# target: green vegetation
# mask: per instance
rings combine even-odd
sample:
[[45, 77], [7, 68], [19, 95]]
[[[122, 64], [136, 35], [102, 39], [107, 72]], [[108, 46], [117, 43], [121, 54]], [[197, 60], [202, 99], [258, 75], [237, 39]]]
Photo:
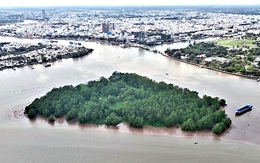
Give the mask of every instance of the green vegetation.
[[28, 118], [33, 119], [36, 117], [36, 112], [35, 111], [31, 109], [31, 110], [28, 111]]
[[229, 118], [225, 118], [221, 120], [223, 121], [221, 122], [220, 122], [214, 125], [214, 127], [212, 129], [213, 133], [218, 134], [220, 134], [228, 128], [230, 127], [232, 122], [231, 121]]
[[87, 85], [82, 84], [75, 87], [71, 86], [66, 86], [59, 88], [55, 88], [39, 99], [35, 99], [32, 103], [25, 108], [25, 113], [31, 119], [35, 118], [32, 113], [43, 116], [47, 118], [53, 115], [52, 119], [65, 116], [67, 121], [76, 120], [81, 124], [85, 123], [102, 124], [115, 126], [122, 122], [126, 122], [131, 126], [137, 128], [141, 128], [145, 125], [160, 127], [180, 126], [182, 130], [190, 131], [201, 130], [212, 130], [215, 125], [222, 122], [224, 126], [220, 132], [215, 132], [218, 134], [223, 132], [230, 127], [231, 121], [226, 115], [224, 110], [220, 110], [220, 104], [223, 104], [224, 99], [214, 98], [204, 95], [201, 99], [197, 92], [162, 82], [158, 83], [150, 79], [134, 74], [114, 72], [109, 79], [102, 77], [97, 81], [90, 81]]
[[55, 122], [55, 117], [52, 115], [51, 114], [48, 118], [48, 122], [53, 123]]
[[218, 39], [217, 44], [224, 46], [230, 47], [241, 48], [252, 48], [257, 46], [254, 44], [256, 41], [257, 40], [245, 39], [238, 39], [240, 40], [234, 39], [231, 40], [227, 39], [221, 39], [223, 40], [219, 40]]
[[224, 99], [220, 99], [219, 102], [220, 106], [225, 106], [226, 104], [226, 100]]
[[246, 50], [234, 48], [235, 49], [229, 49], [225, 47], [217, 45], [213, 43], [208, 43], [203, 42], [191, 44], [187, 47], [182, 49], [168, 49], [164, 52], [168, 55], [179, 60], [184, 60], [184, 61], [201, 65], [203, 67], [211, 68], [217, 70], [249, 76], [260, 76], [260, 62], [255, 60], [257, 56], [260, 56], [260, 52], [259, 48], [250, 48]]
[[221, 134], [225, 128], [224, 124], [222, 123], [216, 123], [218, 124], [214, 125], [213, 130], [212, 128], [213, 133], [217, 134]]
[[183, 56], [187, 57], [187, 60], [190, 61], [200, 61], [200, 58], [196, 57], [200, 55], [205, 55], [205, 57], [209, 57], [216, 56], [221, 57], [226, 56], [228, 52], [227, 48], [220, 46], [218, 46], [213, 43], [209, 43], [201, 42], [202, 43], [197, 43], [191, 44], [187, 47], [182, 49], [168, 49], [164, 52], [168, 55], [178, 59], [181, 59], [181, 56]]

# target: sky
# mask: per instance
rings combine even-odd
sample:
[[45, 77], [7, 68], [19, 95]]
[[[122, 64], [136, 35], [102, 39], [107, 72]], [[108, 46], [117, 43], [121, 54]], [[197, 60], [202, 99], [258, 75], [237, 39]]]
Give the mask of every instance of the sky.
[[30, 7], [37, 6], [35, 7], [52, 6], [130, 6], [128, 5], [132, 6], [153, 5], [151, 6], [158, 5], [253, 5], [255, 4], [260, 5], [260, 0], [1, 0], [0, 6], [3, 7]]

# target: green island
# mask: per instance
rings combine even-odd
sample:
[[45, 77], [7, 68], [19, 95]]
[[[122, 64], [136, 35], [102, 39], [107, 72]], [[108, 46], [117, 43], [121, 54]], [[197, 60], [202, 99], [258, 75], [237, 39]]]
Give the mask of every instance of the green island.
[[[222, 44], [228, 44], [237, 45], [234, 47], [227, 47], [219, 45], [215, 43], [209, 43], [203, 42], [190, 44], [188, 47], [181, 49], [167, 49], [165, 52], [167, 55], [178, 60], [197, 65], [203, 67], [223, 72], [230, 73], [247, 77], [252, 77], [259, 78], [260, 74], [260, 47], [259, 43], [255, 41], [256, 47], [252, 48], [249, 44], [254, 42], [251, 40], [242, 40], [232, 41], [222, 40], [217, 43]], [[247, 44], [241, 47], [240, 43], [244, 44], [243, 43], [247, 42]]]
[[89, 123], [98, 125], [103, 124], [110, 126], [115, 126], [123, 122], [127, 122], [132, 127], [141, 128], [145, 125], [157, 127], [166, 127], [177, 126], [186, 131], [199, 131], [203, 130], [212, 131], [216, 134], [221, 134], [230, 127], [231, 121], [224, 111], [221, 107], [226, 105], [226, 101], [217, 97], [213, 98], [206, 95], [199, 97], [198, 92], [176, 86], [162, 82], [156, 82], [148, 78], [131, 73], [125, 73], [115, 72], [107, 79], [103, 77], [95, 81], [90, 81], [86, 84], [82, 84], [75, 86], [66, 86], [58, 88], [54, 88], [41, 98], [36, 98], [30, 105], [26, 106], [24, 113], [32, 120], [38, 116], [45, 117], [51, 123], [55, 122], [56, 118], [65, 117], [68, 122], [78, 122], [81, 124]]

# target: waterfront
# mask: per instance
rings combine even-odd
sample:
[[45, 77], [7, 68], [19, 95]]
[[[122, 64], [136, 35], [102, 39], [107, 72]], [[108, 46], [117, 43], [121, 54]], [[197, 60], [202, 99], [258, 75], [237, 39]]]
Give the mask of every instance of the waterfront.
[[[70, 161], [83, 162], [87, 159], [91, 162], [157, 162], [161, 161], [166, 162], [192, 162], [207, 162], [207, 160], [219, 162], [229, 162], [233, 161], [240, 162], [259, 162], [260, 146], [260, 139], [258, 135], [260, 131], [258, 124], [260, 120], [259, 107], [260, 107], [259, 96], [260, 96], [259, 83], [253, 80], [212, 71], [176, 61], [164, 56], [136, 48], [129, 48], [123, 49], [118, 46], [114, 46], [90, 42], [84, 42], [83, 45], [94, 50], [93, 54], [77, 59], [68, 59], [53, 63], [50, 68], [46, 68], [42, 65], [36, 65], [33, 70], [29, 67], [20, 68], [15, 71], [11, 69], [5, 70], [0, 72], [1, 89], [0, 96], [0, 115], [1, 154], [0, 158], [6, 162], [66, 162]], [[255, 144], [254, 146], [245, 144], [220, 140], [211, 137], [210, 139], [197, 136], [192, 136], [184, 138], [178, 138], [172, 133], [161, 134], [142, 132], [126, 132], [110, 129], [108, 130], [96, 128], [83, 128], [76, 126], [61, 125], [57, 124], [53, 126], [41, 121], [31, 122], [27, 119], [23, 117], [11, 118], [13, 114], [12, 110], [21, 105], [26, 105], [34, 99], [43, 95], [54, 87], [62, 86], [68, 84], [74, 85], [97, 79], [102, 76], [109, 77], [114, 71], [129, 72], [136, 73], [153, 79], [157, 81], [163, 81], [191, 89], [197, 91], [202, 95], [206, 94], [212, 96], [216, 96], [226, 99], [228, 104], [225, 109], [233, 122], [231, 129], [220, 138], [226, 139], [243, 141]], [[235, 110], [248, 103], [254, 104], [253, 110], [239, 117], [235, 117]], [[2, 41], [17, 40], [14, 38], [0, 37]], [[20, 41], [38, 41], [40, 40], [16, 39]], [[168, 47], [169, 45], [157, 47], [161, 50]], [[60, 43], [65, 44], [70, 41], [59, 41]], [[173, 47], [180, 47], [180, 44], [174, 44]], [[195, 140], [200, 143], [194, 145]], [[244, 154], [244, 150], [250, 151]], [[41, 160], [42, 153], [44, 153], [44, 156]], [[70, 153], [73, 157], [69, 158]], [[32, 157], [29, 156], [33, 153]]]

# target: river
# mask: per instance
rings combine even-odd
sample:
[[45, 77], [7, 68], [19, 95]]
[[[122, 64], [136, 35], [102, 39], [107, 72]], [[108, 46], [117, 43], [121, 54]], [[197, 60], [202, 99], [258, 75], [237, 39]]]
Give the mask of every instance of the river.
[[[33, 69], [29, 67], [19, 68], [15, 71], [11, 69], [0, 71], [0, 138], [0, 156], [1, 162], [107, 162], [211, 162], [260, 162], [260, 125], [260, 88], [260, 84], [253, 80], [212, 71], [176, 61], [167, 57], [137, 48], [128, 48], [124, 49], [118, 46], [89, 42], [81, 42], [84, 46], [95, 49], [92, 54], [78, 59], [67, 59], [53, 63], [51, 67], [46, 68], [42, 65], [35, 65]], [[195, 133], [185, 137], [181, 131], [174, 129], [154, 129], [146, 128], [141, 131], [132, 131], [126, 127], [119, 128], [119, 130], [93, 126], [83, 127], [58, 122], [51, 126], [43, 120], [39, 120], [31, 122], [19, 112], [19, 108], [23, 107], [53, 88], [65, 85], [75, 85], [100, 78], [101, 76], [108, 77], [115, 71], [137, 73], [155, 80], [171, 83], [197, 91], [201, 96], [205, 94], [226, 99], [228, 105], [224, 108], [233, 122], [231, 129], [219, 138], [207, 133]], [[235, 110], [248, 103], [254, 104], [253, 110], [239, 117], [234, 117]], [[41, 40], [20, 39], [7, 37], [0, 37], [0, 41], [36, 42]], [[176, 48], [185, 47], [186, 43], [175, 43], [177, 44], [159, 46], [155, 48], [162, 51], [168, 47]], [[60, 44], [69, 44], [69, 41], [60, 40]], [[194, 144], [195, 140], [199, 144]]]

